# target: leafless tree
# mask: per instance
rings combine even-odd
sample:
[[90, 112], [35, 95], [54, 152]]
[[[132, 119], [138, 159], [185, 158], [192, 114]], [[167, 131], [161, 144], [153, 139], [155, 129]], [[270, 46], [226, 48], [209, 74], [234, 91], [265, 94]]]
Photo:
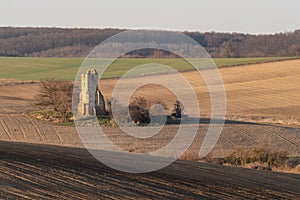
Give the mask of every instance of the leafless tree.
[[37, 105], [41, 106], [43, 108], [49, 107], [51, 109], [58, 112], [62, 117], [64, 122], [65, 122], [69, 121], [67, 117], [69, 112], [71, 112], [72, 92], [73, 85], [71, 82], [65, 81], [61, 81], [53, 79], [47, 79], [39, 81], [41, 85], [40, 88], [40, 93], [38, 94], [37, 101]]

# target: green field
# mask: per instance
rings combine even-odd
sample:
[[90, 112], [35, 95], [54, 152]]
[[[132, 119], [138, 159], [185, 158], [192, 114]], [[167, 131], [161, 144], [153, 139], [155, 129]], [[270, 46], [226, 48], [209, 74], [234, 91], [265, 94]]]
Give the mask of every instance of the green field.
[[[75, 79], [75, 76], [84, 59], [82, 58], [41, 58], [19, 57], [0, 57], [0, 79], [34, 80], [39, 80], [45, 78], [51, 78], [71, 80]], [[191, 67], [185, 60], [181, 59], [171, 59], [165, 58], [161, 59], [147, 58], [134, 59], [128, 58], [121, 58], [112, 64], [106, 71], [103, 76], [103, 78], [119, 77], [128, 70], [136, 66], [149, 63], [158, 63], [171, 66], [177, 70], [182, 71], [191, 69]], [[282, 60], [291, 59], [286, 57], [277, 57], [273, 58], [217, 58], [213, 59], [218, 67], [241, 65], [246, 64], [259, 63]]]

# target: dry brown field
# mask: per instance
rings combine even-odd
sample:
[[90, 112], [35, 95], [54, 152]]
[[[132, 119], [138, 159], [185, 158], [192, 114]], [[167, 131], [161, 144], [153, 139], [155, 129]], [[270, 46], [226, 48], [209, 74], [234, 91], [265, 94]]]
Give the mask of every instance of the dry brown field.
[[[0, 170], [0, 197], [49, 198], [63, 198], [66, 194], [69, 198], [77, 199], [95, 198], [99, 194], [112, 199], [118, 199], [118, 189], [127, 198], [137, 198], [148, 194], [148, 198], [156, 198], [163, 194], [165, 198], [182, 198], [189, 194], [193, 198], [253, 198], [291, 198], [299, 196], [299, 175], [287, 175], [279, 173], [267, 172], [210, 165], [196, 162], [180, 161], [158, 172], [139, 176], [125, 174], [114, 171], [98, 163], [90, 157], [84, 149], [80, 149], [82, 144], [73, 126], [59, 126], [52, 123], [36, 120], [30, 117], [28, 113], [38, 109], [34, 104], [39, 87], [38, 83], [14, 80], [0, 80], [0, 143]], [[218, 143], [211, 152], [209, 156], [220, 157], [228, 154], [237, 147], [267, 147], [276, 151], [285, 150], [292, 156], [300, 156], [300, 60], [292, 60], [272, 63], [258, 64], [236, 67], [225, 67], [220, 69], [227, 97], [227, 120]], [[165, 127], [161, 133], [150, 139], [143, 140], [125, 136], [118, 128], [104, 128], [105, 132], [112, 141], [128, 151], [133, 152], [148, 152], [159, 147], [157, 140], [166, 145], [174, 135], [178, 128], [177, 124]], [[188, 159], [194, 159], [198, 152], [208, 126], [210, 113], [210, 100], [206, 86], [200, 76], [195, 72], [191, 71], [182, 73], [190, 82], [197, 94], [203, 120], [199, 127], [195, 140], [183, 158]], [[136, 92], [135, 96], [144, 96], [150, 100], [161, 99], [171, 108], [176, 99], [167, 89], [154, 85], [149, 85]], [[109, 100], [116, 79], [100, 80], [99, 86], [105, 97]], [[171, 78], [172, 75], [158, 75], [154, 78]], [[192, 176], [184, 172], [187, 167], [193, 172]], [[142, 187], [148, 188], [146, 192], [141, 190]], [[38, 145], [24, 143], [34, 143]]]

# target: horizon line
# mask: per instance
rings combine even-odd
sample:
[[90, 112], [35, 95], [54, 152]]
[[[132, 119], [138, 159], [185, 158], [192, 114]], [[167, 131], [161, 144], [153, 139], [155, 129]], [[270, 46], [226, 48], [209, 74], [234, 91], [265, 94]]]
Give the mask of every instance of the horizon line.
[[17, 26], [13, 25], [0, 25], [0, 28], [44, 28], [63, 29], [96, 29], [100, 30], [107, 29], [129, 30], [144, 30], [161, 31], [186, 32], [211, 33], [227, 33], [231, 34], [238, 33], [236, 34], [255, 35], [271, 35], [287, 33], [292, 33], [298, 30], [300, 30], [300, 28], [296, 28], [293, 30], [287, 30], [269, 33], [256, 33], [252, 32], [252, 33], [247, 32], [229, 31], [212, 30], [208, 31], [192, 30], [178, 29], [174, 29], [158, 27], [143, 27], [139, 28], [113, 27], [80, 27], [72, 26], [74, 27], [68, 26], [44, 26], [18, 25]]

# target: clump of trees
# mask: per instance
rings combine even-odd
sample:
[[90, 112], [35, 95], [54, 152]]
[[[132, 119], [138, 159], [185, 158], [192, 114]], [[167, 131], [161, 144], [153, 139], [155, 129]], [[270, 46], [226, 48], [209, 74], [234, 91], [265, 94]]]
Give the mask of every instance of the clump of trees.
[[40, 81], [40, 91], [37, 97], [37, 105], [41, 107], [42, 109], [46, 109], [46, 108], [54, 111], [57, 112], [62, 119], [63, 122], [68, 122], [68, 117], [72, 116], [71, 115], [72, 109], [71, 110], [72, 104], [72, 92], [73, 86], [72, 82], [67, 81], [63, 81], [52, 79], [46, 79]]

